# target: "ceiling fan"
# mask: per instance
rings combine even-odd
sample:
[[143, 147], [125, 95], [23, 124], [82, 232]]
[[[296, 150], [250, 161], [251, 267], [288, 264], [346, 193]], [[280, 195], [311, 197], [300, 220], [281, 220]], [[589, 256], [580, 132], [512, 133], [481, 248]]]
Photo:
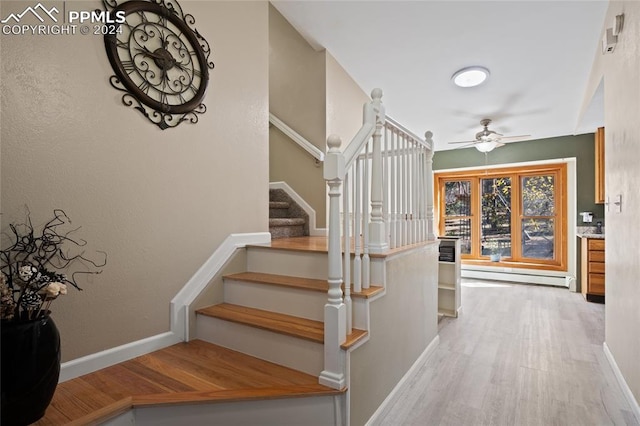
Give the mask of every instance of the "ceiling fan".
[[453, 142], [449, 142], [449, 144], [468, 144], [459, 148], [464, 148], [474, 146], [479, 151], [485, 153], [489, 152], [498, 147], [504, 146], [507, 143], [526, 139], [532, 135], [505, 136], [487, 128], [491, 122], [491, 119], [485, 118], [479, 122], [485, 129], [475, 134], [475, 140]]

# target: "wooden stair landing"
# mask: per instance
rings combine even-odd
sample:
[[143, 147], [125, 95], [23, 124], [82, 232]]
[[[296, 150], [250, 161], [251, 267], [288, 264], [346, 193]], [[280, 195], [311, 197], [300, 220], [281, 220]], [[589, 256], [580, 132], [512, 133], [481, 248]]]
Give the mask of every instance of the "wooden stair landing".
[[34, 424], [39, 426], [80, 425], [95, 424], [125, 412], [134, 407], [175, 404], [208, 403], [333, 395], [344, 393], [319, 384], [317, 377], [202, 341], [195, 340], [187, 343], [180, 343], [68, 381], [58, 385], [53, 400], [44, 417]]
[[[272, 239], [270, 243], [262, 244], [247, 245], [247, 247], [268, 247], [273, 249], [282, 250], [310, 252], [319, 252], [328, 253], [328, 238], [325, 236], [302, 236], [295, 237]], [[432, 244], [439, 244], [439, 241], [425, 241], [392, 249], [389, 249], [382, 253], [369, 253], [370, 258], [384, 258]], [[355, 239], [351, 238], [351, 254], [353, 257], [355, 251], [354, 240]]]

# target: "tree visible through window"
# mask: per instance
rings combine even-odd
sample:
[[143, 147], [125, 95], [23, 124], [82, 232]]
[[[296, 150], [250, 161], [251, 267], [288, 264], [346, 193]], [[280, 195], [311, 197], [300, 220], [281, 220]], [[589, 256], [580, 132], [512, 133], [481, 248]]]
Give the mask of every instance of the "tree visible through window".
[[470, 181], [453, 181], [445, 183], [445, 188], [444, 193], [446, 198], [444, 223], [445, 229], [444, 236], [455, 236], [461, 238], [461, 252], [468, 255], [471, 251], [471, 190]]
[[468, 172], [435, 174], [438, 187], [440, 235], [457, 236], [462, 240], [463, 259], [487, 261], [497, 254], [502, 261], [530, 266], [538, 264], [557, 269], [565, 268], [566, 249], [565, 186], [566, 164], [524, 168], [484, 170], [478, 173]]
[[487, 256], [494, 254], [499, 254], [503, 257], [511, 257], [511, 220], [512, 216], [511, 199], [511, 177], [499, 177], [501, 178], [481, 179], [482, 203], [481, 254]]
[[536, 176], [521, 177], [522, 217], [522, 223], [521, 228], [523, 233], [521, 241], [521, 249], [523, 257], [554, 260], [555, 214], [555, 187], [553, 175], [539, 175]]

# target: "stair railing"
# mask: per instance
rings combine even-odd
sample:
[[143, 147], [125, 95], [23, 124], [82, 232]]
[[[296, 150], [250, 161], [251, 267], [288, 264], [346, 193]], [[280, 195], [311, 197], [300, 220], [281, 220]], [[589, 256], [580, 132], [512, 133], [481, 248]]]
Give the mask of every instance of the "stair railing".
[[273, 125], [286, 135], [312, 156], [313, 156], [317, 164], [321, 163], [324, 159], [324, 153], [310, 142], [289, 126], [272, 113], [269, 113], [269, 119], [270, 125]]
[[435, 239], [433, 227], [433, 184], [432, 167], [433, 149], [432, 132], [427, 131], [423, 140], [389, 117], [386, 117], [383, 155], [385, 159], [384, 207], [389, 245], [391, 249]]
[[387, 250], [434, 239], [433, 230], [432, 140], [430, 131], [425, 134], [426, 140], [422, 140], [393, 120], [386, 117], [381, 100], [382, 90], [374, 89], [371, 94], [372, 100], [364, 105], [362, 126], [349, 144], [341, 151], [342, 142], [338, 136], [330, 135], [327, 142], [328, 148], [324, 164], [324, 177], [329, 188], [328, 247], [328, 301], [325, 307], [325, 365], [319, 382], [340, 390], [345, 384], [345, 361], [340, 346], [352, 330], [353, 319], [352, 315], [351, 284], [355, 293], [370, 288], [371, 254], [383, 253]]

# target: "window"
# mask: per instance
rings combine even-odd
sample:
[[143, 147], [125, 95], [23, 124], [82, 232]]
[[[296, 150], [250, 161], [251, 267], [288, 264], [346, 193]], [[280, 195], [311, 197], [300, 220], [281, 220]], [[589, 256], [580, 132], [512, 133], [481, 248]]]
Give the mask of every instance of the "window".
[[488, 263], [498, 261], [505, 266], [566, 270], [566, 164], [554, 164], [540, 166], [479, 170], [463, 172], [439, 173], [435, 176], [440, 235], [460, 237], [462, 243], [462, 256], [466, 263]]

